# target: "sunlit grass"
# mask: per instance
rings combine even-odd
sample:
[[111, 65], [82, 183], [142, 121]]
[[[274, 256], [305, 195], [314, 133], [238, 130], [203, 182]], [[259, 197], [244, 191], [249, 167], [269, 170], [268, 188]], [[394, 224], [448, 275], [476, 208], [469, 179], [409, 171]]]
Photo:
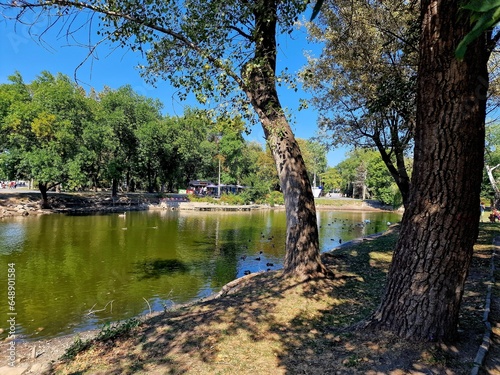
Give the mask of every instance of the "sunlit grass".
[[360, 208], [363, 204], [363, 201], [358, 199], [341, 199], [319, 198], [315, 198], [315, 203], [316, 205], [329, 206], [360, 206]]
[[392, 254], [388, 253], [384, 253], [375, 251], [369, 253], [370, 258], [371, 262], [370, 265], [373, 266], [386, 264], [386, 265], [391, 262], [392, 258]]
[[[324, 263], [334, 271], [336, 278], [304, 281], [281, 277], [280, 271], [256, 274], [244, 279], [232, 295], [215, 300], [168, 312], [143, 326], [133, 339], [117, 340], [112, 346], [99, 344], [81, 354], [72, 362], [57, 369], [60, 374], [101, 372], [106, 373], [227, 374], [269, 374], [330, 373], [331, 368], [340, 374], [361, 373], [405, 373], [417, 369], [424, 373], [467, 373], [474, 355], [460, 347], [441, 348], [426, 344], [412, 343], [382, 332], [373, 333], [352, 329], [355, 324], [370, 316], [380, 301], [392, 255], [398, 236], [397, 230], [393, 230], [390, 234], [324, 254]], [[483, 303], [491, 244], [500, 226], [482, 223], [461, 312], [461, 328], [464, 339], [470, 340], [472, 349], [477, 350], [476, 338], [482, 336], [481, 310], [477, 308]]]

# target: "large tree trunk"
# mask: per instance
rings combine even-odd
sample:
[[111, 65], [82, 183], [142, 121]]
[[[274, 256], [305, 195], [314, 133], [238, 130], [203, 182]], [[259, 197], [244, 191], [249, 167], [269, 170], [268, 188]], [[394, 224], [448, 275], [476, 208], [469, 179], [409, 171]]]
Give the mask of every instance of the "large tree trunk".
[[[263, 126], [277, 166], [281, 188], [284, 194], [287, 224], [286, 241], [286, 252], [284, 264], [284, 273], [305, 278], [312, 278], [331, 274], [322, 264], [319, 253], [319, 239], [317, 221], [314, 199], [306, 168], [298, 145], [284, 115], [276, 119], [271, 122], [263, 121]], [[277, 135], [272, 133], [275, 129], [280, 129]]]
[[277, 168], [281, 187], [284, 194], [287, 221], [286, 252], [284, 266], [284, 274], [304, 278], [314, 278], [331, 274], [321, 262], [319, 252], [319, 239], [315, 206], [311, 186], [299, 146], [287, 121], [278, 98], [275, 81], [276, 77], [276, 33], [277, 5], [276, 1], [263, 1], [262, 6], [255, 8], [256, 30], [254, 37], [256, 41], [255, 55], [252, 61], [244, 67], [243, 76], [247, 85], [245, 91], [258, 115], [263, 127], [266, 139], [272, 151]]
[[48, 188], [48, 184], [46, 183], [39, 182], [38, 185], [42, 198], [41, 205], [42, 209], [49, 209], [50, 207], [50, 205], [48, 201], [48, 193], [47, 195]]
[[390, 330], [405, 338], [424, 341], [447, 341], [455, 338], [463, 289], [478, 232], [479, 212], [479, 197], [482, 174], [485, 132], [484, 127], [487, 88], [488, 84], [486, 37], [481, 37], [470, 46], [464, 61], [458, 61], [454, 56], [454, 51], [458, 43], [471, 28], [467, 15], [458, 11], [460, 2], [449, 0], [422, 0], [421, 5], [422, 33], [420, 45], [420, 52], [414, 163], [409, 205], [403, 217], [400, 236], [394, 254], [382, 303], [372, 317], [367, 326]]

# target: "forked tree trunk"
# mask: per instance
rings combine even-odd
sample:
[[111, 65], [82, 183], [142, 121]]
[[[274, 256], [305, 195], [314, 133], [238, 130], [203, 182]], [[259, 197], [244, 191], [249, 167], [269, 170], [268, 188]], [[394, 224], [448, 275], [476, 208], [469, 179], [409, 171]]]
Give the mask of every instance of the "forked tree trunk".
[[405, 338], [423, 341], [447, 341], [455, 338], [463, 289], [478, 232], [479, 212], [479, 198], [482, 175], [485, 131], [484, 126], [487, 89], [488, 85], [486, 37], [481, 37], [469, 47], [464, 62], [454, 58], [454, 51], [458, 43], [471, 28], [467, 13], [459, 13], [460, 2], [453, 0], [421, 0], [422, 32], [420, 46], [414, 164], [410, 194], [410, 202], [402, 220], [401, 232], [394, 254], [382, 303], [371, 318], [368, 326], [390, 330]]

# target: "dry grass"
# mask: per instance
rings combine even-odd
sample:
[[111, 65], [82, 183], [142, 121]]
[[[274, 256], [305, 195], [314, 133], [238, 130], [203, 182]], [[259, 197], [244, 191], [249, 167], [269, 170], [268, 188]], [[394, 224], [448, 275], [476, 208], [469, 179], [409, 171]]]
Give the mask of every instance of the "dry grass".
[[278, 271], [247, 276], [223, 297], [187, 306], [150, 319], [129, 334], [107, 342], [98, 342], [69, 362], [60, 364], [53, 371], [58, 374], [211, 374], [370, 374], [469, 374], [483, 331], [481, 319], [485, 293], [484, 281], [488, 270], [492, 239], [497, 228], [490, 224], [482, 224], [482, 229], [464, 299], [460, 340], [453, 346], [433, 346], [409, 343], [388, 334], [367, 332], [350, 328], [352, 324], [366, 318], [378, 303], [397, 234], [393, 232], [382, 237], [324, 255], [324, 261], [339, 276], [332, 280], [314, 280], [305, 282], [282, 278]]

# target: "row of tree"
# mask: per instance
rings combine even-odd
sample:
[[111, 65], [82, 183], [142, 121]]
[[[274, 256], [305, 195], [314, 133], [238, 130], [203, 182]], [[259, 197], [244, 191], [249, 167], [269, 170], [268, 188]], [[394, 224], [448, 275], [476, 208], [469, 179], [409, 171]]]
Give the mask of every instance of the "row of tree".
[[[211, 120], [206, 112], [188, 108], [182, 117], [161, 116], [161, 102], [137, 94], [128, 86], [113, 90], [106, 88], [99, 93], [92, 90], [89, 95], [66, 76], [44, 72], [32, 82], [26, 85], [18, 72], [10, 77], [11, 84], [0, 85], [0, 105], [2, 109], [2, 135], [1, 144], [3, 149], [0, 179], [35, 179], [43, 193], [55, 185], [63, 183], [68, 189], [109, 188], [116, 194], [119, 186], [131, 191], [138, 189], [149, 191], [175, 191], [187, 185], [190, 179], [218, 179], [218, 161], [221, 160], [221, 182], [227, 184], [242, 184], [253, 187], [252, 200], [257, 200], [270, 191], [279, 187], [271, 155], [258, 144], [245, 142], [242, 135], [246, 127], [240, 118]], [[371, 197], [393, 206], [402, 205], [404, 193], [394, 182], [384, 160], [376, 150], [356, 147], [341, 164], [326, 170], [325, 148], [319, 142], [297, 139], [311, 179], [320, 181], [327, 191], [334, 190], [349, 196], [362, 198]], [[493, 174], [498, 163], [496, 150], [498, 127], [490, 125], [487, 150], [489, 178], [484, 185], [483, 196], [491, 195], [491, 189], [498, 190]], [[404, 165], [411, 167], [411, 161], [406, 156], [403, 160]], [[405, 174], [410, 174], [405, 166]]]
[[[249, 199], [256, 200], [273, 190], [279, 190], [279, 183], [271, 153], [259, 144], [246, 142], [243, 136], [245, 126], [241, 118], [211, 118], [207, 112], [188, 108], [182, 117], [162, 116], [160, 102], [137, 94], [128, 86], [113, 90], [106, 88], [101, 92], [91, 91], [87, 93], [65, 75], [42, 72], [34, 81], [25, 84], [20, 72], [10, 76], [10, 83], [0, 85], [0, 180], [35, 179], [46, 203], [46, 191], [61, 184], [67, 189], [87, 189], [110, 188], [115, 196], [119, 189], [173, 192], [188, 186], [189, 180], [202, 179], [218, 181], [220, 164], [220, 182], [227, 184], [240, 184], [252, 187]], [[326, 170], [326, 150], [312, 140], [299, 140], [312, 178]]]

